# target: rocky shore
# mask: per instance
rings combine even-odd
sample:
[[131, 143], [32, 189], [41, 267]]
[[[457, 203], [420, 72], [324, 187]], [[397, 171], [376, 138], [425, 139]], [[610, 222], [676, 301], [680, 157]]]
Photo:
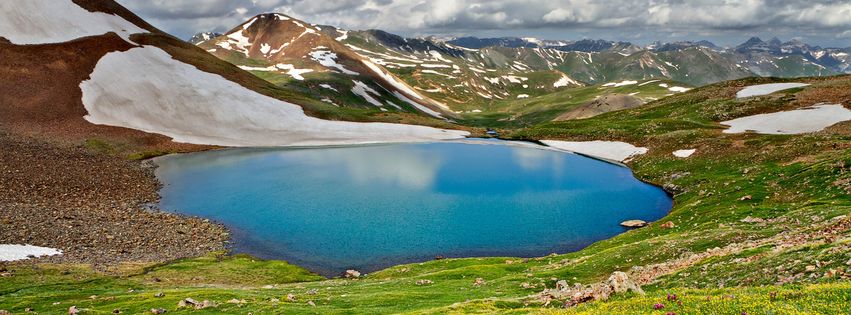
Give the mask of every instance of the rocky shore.
[[97, 266], [106, 266], [124, 262], [157, 262], [196, 256], [212, 251], [224, 249], [227, 233], [223, 227], [199, 218], [190, 218], [159, 211], [151, 207], [157, 202], [159, 184], [153, 174], [153, 166], [146, 162], [131, 161], [123, 158], [92, 152], [83, 147], [45, 142], [26, 137], [7, 134], [0, 131], [0, 227], [0, 244], [27, 244], [60, 249], [64, 254], [29, 261], [72, 263], [88, 263]]

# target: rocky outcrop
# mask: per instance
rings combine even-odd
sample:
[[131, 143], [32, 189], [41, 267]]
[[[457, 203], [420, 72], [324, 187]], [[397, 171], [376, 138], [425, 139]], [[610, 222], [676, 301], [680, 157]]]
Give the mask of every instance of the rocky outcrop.
[[571, 286], [564, 280], [558, 281], [555, 288], [551, 289], [546, 289], [542, 292], [538, 294], [537, 298], [546, 305], [550, 304], [554, 301], [559, 301], [563, 302], [565, 307], [571, 307], [581, 303], [598, 300], [607, 300], [611, 295], [620, 293], [633, 292], [644, 295], [644, 292], [640, 286], [629, 278], [627, 274], [623, 272], [614, 272], [605, 282], [597, 283], [586, 286], [578, 283]]

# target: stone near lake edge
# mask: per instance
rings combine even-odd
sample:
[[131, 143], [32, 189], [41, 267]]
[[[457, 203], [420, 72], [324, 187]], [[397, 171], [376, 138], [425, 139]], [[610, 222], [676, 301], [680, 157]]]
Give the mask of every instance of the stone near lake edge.
[[620, 225], [625, 227], [632, 228], [637, 228], [646, 226], [649, 224], [645, 221], [641, 220], [628, 220], [620, 223]]

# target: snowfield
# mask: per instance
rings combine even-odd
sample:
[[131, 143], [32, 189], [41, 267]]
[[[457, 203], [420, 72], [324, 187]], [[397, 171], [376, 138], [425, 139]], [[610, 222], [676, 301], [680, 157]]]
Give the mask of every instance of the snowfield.
[[803, 109], [749, 116], [722, 122], [720, 123], [731, 127], [723, 131], [725, 133], [743, 133], [748, 131], [752, 131], [763, 134], [800, 134], [820, 131], [828, 127], [841, 122], [851, 120], [851, 110], [846, 109], [842, 105], [830, 104], [825, 104]]
[[63, 253], [59, 250], [51, 248], [28, 245], [4, 244], [0, 244], [0, 261], [13, 261], [29, 259], [32, 256], [37, 257], [59, 255]]
[[542, 140], [541, 142], [551, 147], [562, 150], [614, 161], [624, 162], [637, 155], [645, 154], [649, 151], [647, 148], [637, 147], [629, 143], [613, 141], [589, 141], [579, 142], [552, 140]]
[[75, 4], [70, 0], [34, 0], [18, 1], [6, 0], [0, 2], [0, 35], [17, 45], [58, 43], [69, 41], [83, 37], [102, 35], [113, 31], [129, 42], [129, 35], [137, 33], [147, 33], [147, 31], [118, 16], [99, 12], [90, 12]]
[[750, 86], [744, 88], [737, 93], [737, 98], [743, 98], [757, 96], [767, 95], [776, 92], [789, 89], [801, 87], [809, 86], [809, 84], [799, 83], [776, 83], [774, 84], [766, 84]]
[[175, 60], [163, 50], [155, 47], [142, 47], [123, 52], [112, 52], [102, 58], [88, 80], [81, 83], [82, 101], [88, 113], [84, 118], [91, 123], [130, 128], [168, 136], [179, 142], [227, 146], [295, 146], [352, 144], [394, 142], [416, 142], [463, 138], [470, 134], [466, 131], [444, 130], [429, 127], [386, 123], [361, 123], [323, 120], [305, 115], [301, 107], [257, 93], [217, 75], [201, 71], [192, 66]]

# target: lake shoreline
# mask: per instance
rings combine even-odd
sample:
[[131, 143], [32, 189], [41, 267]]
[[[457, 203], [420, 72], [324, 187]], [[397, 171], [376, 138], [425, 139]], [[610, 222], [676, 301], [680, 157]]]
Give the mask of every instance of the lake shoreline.
[[[257, 229], [245, 225], [247, 220], [251, 222], [257, 221], [240, 216], [239, 223], [231, 222], [233, 220], [228, 213], [237, 212], [245, 214], [254, 212], [248, 208], [257, 206], [243, 206], [243, 204], [255, 204], [257, 201], [247, 200], [247, 197], [238, 197], [241, 193], [219, 200], [212, 196], [229, 195], [231, 192], [241, 191], [236, 187], [246, 187], [247, 182], [234, 187], [229, 183], [236, 179], [233, 177], [239, 174], [246, 174], [246, 172], [261, 172], [257, 174], [266, 174], [268, 172], [262, 167], [259, 168], [257, 163], [264, 164], [260, 161], [268, 161], [269, 159], [280, 160], [284, 155], [308, 155], [323, 162], [327, 160], [314, 155], [323, 154], [320, 149], [333, 149], [332, 155], [345, 155], [355, 154], [353, 151], [370, 152], [372, 158], [332, 162], [330, 165], [348, 165], [356, 160], [359, 163], [377, 158], [372, 155], [389, 156], [401, 159], [402, 162], [409, 160], [400, 156], [410, 156], [403, 152], [390, 151], [394, 149], [393, 146], [418, 147], [417, 151], [429, 148], [444, 148], [428, 152], [454, 152], [466, 147], [462, 156], [472, 157], [474, 161], [477, 157], [487, 157], [491, 170], [494, 167], [510, 169], [513, 164], [516, 169], [519, 165], [515, 165], [516, 162], [511, 162], [514, 159], [519, 158], [515, 155], [525, 151], [545, 151], [550, 153], [534, 153], [533, 156], [538, 157], [542, 154], [547, 158], [538, 162], [540, 167], [556, 162], [550, 159], [561, 156], [559, 159], [561, 163], [567, 162], [567, 165], [577, 164], [572, 167], [582, 169], [583, 171], [571, 177], [581, 178], [594, 178], [598, 176], [615, 176], [614, 174], [621, 174], [616, 176], [628, 176], [635, 184], [622, 184], [628, 186], [639, 184], [647, 188], [636, 190], [636, 194], [643, 196], [633, 202], [638, 202], [657, 195], [643, 193], [644, 189], [657, 191], [659, 198], [665, 198], [668, 205], [674, 202], [670, 198], [670, 193], [657, 185], [636, 179], [633, 172], [622, 163], [613, 162], [527, 142], [503, 141], [497, 139], [468, 139], [459, 141], [440, 141], [431, 143], [397, 144], [388, 145], [333, 146], [316, 148], [225, 148], [208, 152], [170, 155], [155, 158], [153, 162], [161, 166], [157, 170], [157, 179], [172, 187], [171, 190], [161, 191], [165, 202], [159, 205], [165, 210], [203, 217], [226, 226], [232, 234], [232, 242], [228, 247], [232, 252], [251, 255], [262, 259], [284, 260], [327, 276], [335, 276], [346, 270], [342, 266], [332, 268], [318, 264], [314, 259], [292, 248], [292, 244], [303, 246], [305, 240], [294, 241], [301, 238], [296, 235], [285, 239], [275, 239], [269, 238], [271, 234], [265, 236], [263, 234], [251, 235], [245, 231], [257, 231]], [[588, 225], [588, 228], [595, 231], [587, 235], [597, 235], [592, 237], [593, 241], [586, 238], [584, 232], [558, 240], [548, 238], [533, 244], [536, 246], [547, 245], [534, 251], [513, 249], [509, 244], [480, 245], [480, 247], [465, 249], [462, 247], [437, 247], [421, 251], [406, 252], [402, 250], [402, 255], [380, 263], [362, 261], [355, 256], [333, 260], [344, 264], [352, 263], [345, 268], [357, 269], [363, 272], [377, 271], [398, 264], [415, 263], [433, 260], [435, 257], [469, 258], [469, 257], [490, 257], [491, 256], [523, 258], [522, 257], [532, 258], [532, 257], [544, 256], [551, 253], [570, 253], [586, 247], [597, 241], [608, 239], [612, 236], [628, 231], [627, 228], [622, 230], [619, 224], [621, 221], [607, 223], [602, 226]], [[623, 220], [632, 219], [637, 216], [644, 219], [656, 220], [670, 212], [670, 207], [665, 208], [664, 213], [654, 214], [652, 217], [646, 217], [646, 215], [637, 212], [642, 207], [601, 205], [591, 207], [600, 207], [601, 212], [620, 212], [624, 214]], [[281, 184], [265, 182], [266, 176], [260, 176], [249, 181], [260, 184], [260, 187], [279, 187], [282, 192], [290, 190]], [[277, 200], [273, 204], [290, 204], [290, 201], [301, 200], [308, 197], [309, 200], [317, 200], [319, 196], [281, 197], [283, 200]], [[546, 176], [557, 176], [561, 171], [557, 172], [539, 170], [520, 177], [533, 176], [528, 179], [537, 178], [549, 183], [548, 179], [538, 178], [540, 174], [551, 174]], [[466, 170], [465, 164], [458, 164], [460, 161], [447, 160], [446, 165], [454, 165], [453, 171]], [[577, 202], [576, 210], [567, 210], [573, 207], [564, 208], [564, 211], [577, 211], [588, 207], [581, 198], [572, 202]], [[316, 231], [317, 234], [300, 230], [299, 235], [311, 235], [314, 238], [324, 239], [319, 235], [322, 232]], [[552, 183], [536, 188], [536, 191], [544, 193], [556, 186], [550, 186]], [[569, 185], [596, 185], [596, 180], [586, 182], [585, 179]], [[310, 168], [326, 169], [326, 167], [312, 164], [302, 165], [296, 168], [310, 167]], [[223, 165], [251, 165], [247, 170], [240, 167], [232, 169]], [[229, 180], [217, 179], [216, 173], [224, 172]], [[484, 191], [478, 191], [485, 188], [480, 185], [466, 186], [472, 184], [465, 182], [465, 187], [481, 186], [476, 194], [484, 193]], [[499, 176], [486, 181], [491, 184], [495, 180], [498, 183], [503, 182]], [[277, 216], [274, 211], [265, 210], [262, 215]], [[273, 178], [293, 178], [287, 175], [270, 175]], [[263, 221], [268, 225], [279, 226], [267, 220], [274, 219], [272, 216]], [[334, 205], [324, 205], [323, 207], [328, 209], [337, 209], [339, 207]], [[592, 165], [611, 165], [603, 167], [603, 169], [590, 168]], [[523, 224], [535, 224], [531, 222], [522, 223], [522, 221], [510, 226], [524, 226]], [[375, 166], [360, 165], [356, 169], [368, 169]], [[577, 219], [574, 215], [561, 216], [573, 221]], [[331, 171], [336, 174], [346, 174], [348, 171], [342, 170]], [[210, 205], [193, 204], [193, 200], [198, 199], [201, 203], [210, 203]], [[337, 224], [349, 224], [346, 220], [355, 220], [354, 218], [345, 219]], [[645, 211], [662, 206], [656, 203]], [[272, 209], [272, 205], [261, 206], [261, 209]], [[404, 242], [397, 245], [399, 248], [407, 248]], [[619, 170], [611, 175], [606, 169]], [[526, 174], [526, 172], [518, 173], [519, 169], [509, 174]], [[288, 168], [280, 165], [273, 167], [273, 169]], [[547, 227], [547, 224], [540, 223], [534, 226]], [[478, 172], [493, 173], [481, 168]], [[342, 195], [351, 195], [343, 188]], [[501, 229], [499, 225], [493, 226], [493, 230]], [[185, 187], [193, 187], [189, 191], [184, 191]], [[513, 213], [509, 208], [501, 211], [508, 211], [507, 213]], [[424, 165], [422, 161], [412, 165]], [[422, 192], [423, 196], [429, 196], [428, 192]], [[341, 248], [339, 252], [347, 252], [348, 250]], [[383, 204], [380, 197], [376, 202]], [[503, 152], [501, 155], [494, 155], [496, 152]], [[210, 201], [209, 198], [215, 198], [217, 201]], [[454, 213], [449, 207], [445, 210]], [[391, 164], [391, 168], [400, 166]], [[276, 231], [276, 235], [285, 232]], [[581, 245], [574, 244], [574, 242], [581, 242]], [[607, 235], [601, 238], [600, 233]], [[205, 191], [199, 196], [199, 191]], [[253, 196], [259, 192], [250, 193]], [[330, 252], [335, 253], [339, 251], [333, 250]], [[369, 187], [377, 183], [370, 183]], [[429, 205], [437, 201], [428, 202]], [[430, 222], [431, 218], [423, 222]], [[297, 187], [304, 184], [295, 184]], [[353, 150], [353, 151], [340, 151], [340, 150]], [[409, 174], [403, 170], [401, 173]], [[323, 186], [332, 185], [325, 183]], [[191, 183], [193, 181], [200, 181], [196, 183]], [[494, 193], [486, 193], [487, 196]], [[493, 231], [489, 227], [487, 231]], [[347, 218], [352, 215], [343, 216]], [[561, 159], [568, 159], [562, 162]], [[490, 177], [483, 177], [482, 180]], [[267, 195], [265, 192], [260, 195]], [[274, 195], [281, 195], [276, 192]], [[631, 211], [636, 213], [628, 214]], [[354, 223], [357, 226], [361, 223]], [[415, 226], [422, 226], [414, 223]], [[601, 190], [601, 193], [607, 189]], [[332, 221], [337, 220], [329, 218]]]
[[[123, 183], [139, 182], [144, 198], [132, 198], [122, 203], [135, 205], [119, 211], [98, 206], [97, 203], [111, 202], [98, 198], [83, 203], [82, 208], [103, 218], [104, 213], [109, 218], [117, 217], [123, 224], [112, 221], [91, 220], [84, 216], [73, 217], [73, 226], [86, 226], [95, 228], [105, 226], [127, 226], [123, 230], [133, 230], [157, 224], [157, 232], [180, 229], [191, 225], [191, 239], [186, 239], [184, 232], [166, 234], [149, 237], [169, 246], [147, 244], [136, 235], [134, 240], [116, 240], [113, 235], [105, 235], [111, 242], [69, 237], [50, 237], [51, 233], [38, 229], [27, 228], [16, 234], [26, 234], [27, 236], [0, 234], [0, 244], [29, 244], [56, 248], [63, 251], [63, 255], [50, 256], [5, 263], [3, 264], [37, 264], [41, 263], [62, 264], [90, 264], [96, 268], [105, 270], [110, 267], [125, 263], [163, 263], [185, 258], [198, 257], [222, 250], [232, 251], [234, 247], [231, 236], [232, 230], [216, 220], [196, 217], [156, 208], [163, 183], [156, 176], [157, 160], [188, 154], [204, 153], [214, 151], [241, 150], [247, 149], [222, 147], [184, 153], [173, 153], [140, 161], [129, 161], [99, 153], [93, 153], [74, 150], [76, 154], [82, 154], [90, 165], [82, 167], [92, 173], [102, 166], [104, 159], [141, 173], [131, 176], [124, 176]], [[444, 142], [474, 143], [488, 145], [509, 145], [574, 154], [622, 167], [629, 168], [626, 164], [546, 146], [534, 141], [520, 141], [485, 138], [470, 138]], [[16, 205], [11, 211], [25, 214], [29, 219], [47, 221], [54, 219], [37, 219], [43, 215], [37, 213], [56, 212], [39, 208], [27, 210], [23, 205]], [[63, 152], [69, 150], [56, 144], [38, 143], [26, 143], [43, 152], [47, 146], [54, 151]], [[46, 203], [65, 204], [67, 200], [54, 197], [35, 198]], [[639, 181], [659, 188], [672, 198], [672, 193], [660, 185], [635, 177]], [[1, 142], [17, 141], [21, 143], [32, 142], [32, 138], [23, 141], [6, 135], [0, 137]], [[452, 258], [485, 257], [491, 256], [448, 255]], [[364, 144], [354, 146], [383, 146], [389, 144]], [[278, 148], [252, 148], [261, 151], [282, 149]], [[55, 223], [64, 224], [72, 219], [66, 218]], [[580, 250], [591, 244], [586, 245], [567, 252]], [[327, 146], [307, 148], [314, 149], [329, 148]], [[82, 204], [79, 200], [74, 199], [75, 204]], [[418, 259], [406, 263], [422, 262]], [[9, 199], [0, 201], [9, 204]], [[105, 253], [125, 253], [117, 255]], [[347, 145], [334, 147], [351, 147]], [[48, 153], [47, 158], [53, 160]]]

